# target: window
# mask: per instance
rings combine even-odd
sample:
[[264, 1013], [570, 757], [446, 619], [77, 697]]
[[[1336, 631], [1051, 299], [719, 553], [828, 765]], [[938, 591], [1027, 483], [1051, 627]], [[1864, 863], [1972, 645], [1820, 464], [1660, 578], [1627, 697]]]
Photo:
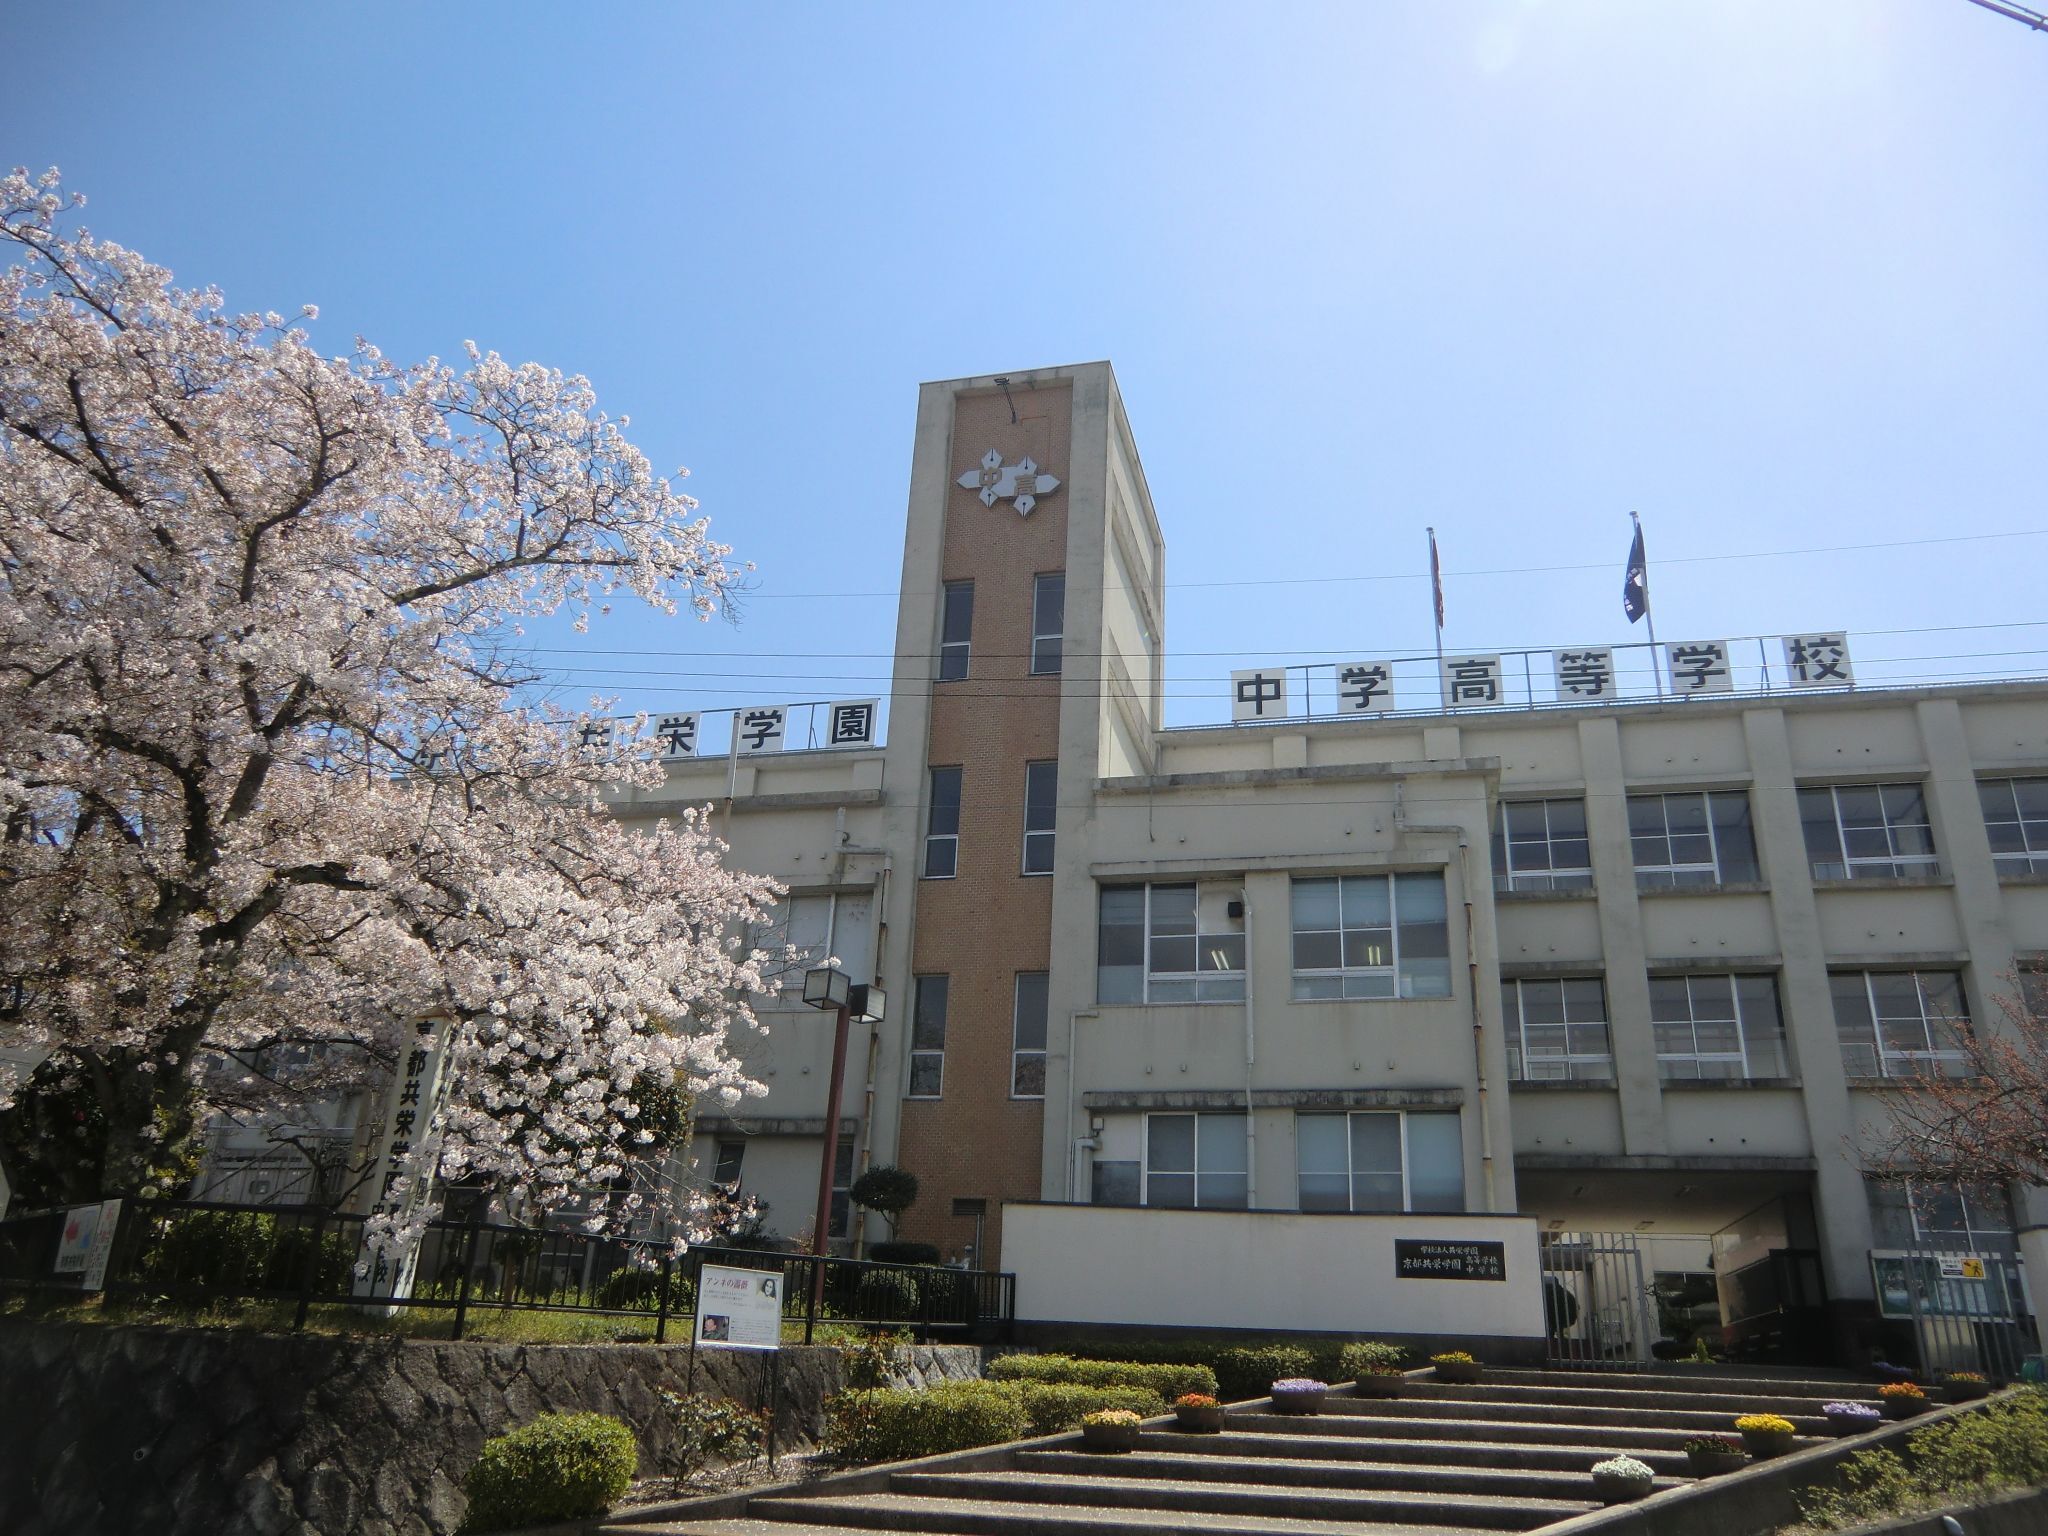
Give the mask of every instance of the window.
[[1230, 916], [1230, 906], [1240, 898], [1236, 887], [1187, 883], [1103, 888], [1100, 893], [1098, 944], [1098, 1001], [1105, 1003], [1148, 1003], [1241, 1001], [1244, 996], [1244, 936], [1242, 915]]
[[1051, 874], [1053, 870], [1054, 833], [1057, 805], [1057, 761], [1040, 761], [1026, 764], [1026, 773], [1022, 872], [1028, 875]]
[[1997, 871], [2001, 874], [2048, 874], [2048, 777], [1983, 780], [1978, 786], [1983, 815]]
[[1298, 1204], [1303, 1211], [1398, 1212], [1411, 1211], [1461, 1211], [1465, 1208], [1460, 1117], [1457, 1113], [1412, 1113], [1401, 1111], [1375, 1111], [1344, 1114], [1297, 1114]]
[[1042, 1099], [1045, 1095], [1045, 1081], [1049, 978], [1047, 973], [1018, 973], [1015, 979], [1011, 1097], [1023, 1099]]
[[1798, 801], [1812, 872], [1816, 879], [1885, 878], [1935, 872], [1935, 852], [1922, 786], [1911, 783], [1807, 788], [1798, 790]]
[[801, 990], [803, 972], [836, 957], [846, 974], [858, 982], [872, 976], [873, 963], [872, 897], [867, 894], [818, 893], [786, 896], [776, 903], [773, 912], [756, 935], [760, 947], [775, 952], [786, 946], [795, 952], [777, 978], [784, 992]]
[[957, 872], [962, 781], [962, 769], [958, 767], [931, 768], [929, 776], [930, 793], [923, 873], [925, 878], [953, 878]]
[[1592, 883], [1584, 804], [1579, 798], [1502, 803], [1495, 838], [1494, 859], [1497, 879], [1510, 891], [1588, 889]]
[[828, 1238], [842, 1238], [847, 1235], [850, 1212], [850, 1191], [855, 1150], [854, 1137], [842, 1134], [835, 1150], [833, 1181], [828, 1214]]
[[1647, 889], [1756, 881], [1760, 875], [1747, 795], [1742, 791], [1629, 796], [1627, 801], [1637, 885]]
[[1506, 1032], [1510, 1080], [1522, 1081], [1583, 1080], [1612, 1081], [1613, 1066], [1602, 979], [1597, 977], [1552, 979], [1538, 978], [1504, 981], [1502, 991], [1502, 1009]]
[[1427, 873], [1293, 880], [1291, 887], [1294, 980], [1293, 995], [1297, 1000], [1345, 998], [1426, 998], [1452, 995], [1444, 876], [1440, 873]]
[[1961, 1076], [1967, 1073], [1966, 1058], [1960, 1048], [1957, 1026], [1968, 1022], [1960, 976], [1956, 973], [1907, 971], [1833, 973], [1830, 978], [1837, 1032], [1846, 1070], [1851, 1077]]
[[1036, 575], [1034, 586], [1031, 673], [1035, 675], [1056, 675], [1062, 672], [1062, 656], [1065, 588], [1063, 572]]
[[962, 680], [969, 676], [974, 589], [972, 581], [946, 583], [943, 588], [938, 675], [940, 681]]
[[1197, 1114], [1152, 1114], [1146, 1115], [1144, 1205], [1157, 1207], [1246, 1209], [1249, 1201], [1244, 1114]]
[[1723, 1079], [1778, 1078], [1787, 1075], [1785, 1037], [1775, 978], [1768, 975], [1694, 975], [1690, 976], [1652, 976], [1649, 980], [1651, 1017], [1656, 1039], [1660, 1076], [1666, 1079]]
[[737, 1189], [740, 1183], [742, 1166], [746, 1149], [746, 1141], [720, 1138], [715, 1145], [715, 1160], [711, 1180], [712, 1184], [729, 1189]]
[[1996, 1186], [1932, 1179], [1872, 1179], [1867, 1184], [1876, 1243], [1880, 1248], [1927, 1249], [1942, 1252], [2014, 1253], [2016, 1247], [2011, 1206], [2006, 1193]]
[[916, 977], [910, 1060], [909, 1098], [935, 1098], [941, 1097], [950, 981], [947, 975]]

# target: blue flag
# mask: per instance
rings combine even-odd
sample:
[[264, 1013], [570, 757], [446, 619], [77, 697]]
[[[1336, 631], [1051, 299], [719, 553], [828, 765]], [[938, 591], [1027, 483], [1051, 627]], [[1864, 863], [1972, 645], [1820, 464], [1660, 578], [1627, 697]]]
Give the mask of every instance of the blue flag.
[[1632, 623], [1641, 620], [1649, 611], [1646, 552], [1642, 530], [1639, 523], [1636, 527], [1627, 565], [1622, 596], [1625, 616]]

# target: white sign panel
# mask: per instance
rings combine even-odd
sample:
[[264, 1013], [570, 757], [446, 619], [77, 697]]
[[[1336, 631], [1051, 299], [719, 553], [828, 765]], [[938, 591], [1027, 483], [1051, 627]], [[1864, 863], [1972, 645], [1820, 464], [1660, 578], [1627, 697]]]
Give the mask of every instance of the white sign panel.
[[1834, 632], [1781, 637], [1788, 681], [1791, 686], [1803, 688], [1852, 685], [1853, 678], [1846, 633]]
[[579, 751], [587, 757], [603, 758], [611, 756], [614, 736], [614, 722], [609, 719], [584, 719], [578, 723], [576, 740]]
[[1560, 701], [1600, 700], [1613, 697], [1616, 691], [1615, 673], [1611, 648], [1588, 647], [1575, 650], [1559, 650], [1552, 653], [1557, 696]]
[[1978, 1256], [1952, 1255], [1939, 1255], [1938, 1260], [1940, 1276], [1945, 1279], [1984, 1280], [1986, 1273], [1985, 1259]]
[[82, 1271], [82, 1289], [88, 1293], [104, 1290], [105, 1279], [119, 1222], [122, 1200], [114, 1199], [101, 1202], [97, 1224]]
[[1387, 661], [1368, 661], [1339, 665], [1336, 670], [1338, 709], [1340, 714], [1380, 714], [1395, 708], [1392, 663]]
[[878, 699], [834, 702], [829, 706], [827, 720], [827, 746], [833, 748], [869, 747], [875, 746], [879, 703]]
[[1726, 693], [1734, 691], [1728, 644], [1723, 641], [1674, 642], [1665, 646], [1672, 691], [1679, 696]]
[[1288, 680], [1286, 671], [1282, 666], [1232, 672], [1232, 719], [1238, 723], [1283, 718], [1288, 715]]
[[739, 756], [783, 751], [787, 709], [780, 705], [736, 711], [734, 718], [734, 738]]
[[[372, 1177], [376, 1181], [369, 1216], [392, 1215], [403, 1221], [411, 1218], [427, 1203], [438, 1158], [442, 1112], [452, 1086], [453, 1073], [445, 1071], [449, 1025], [445, 1019], [417, 1022], [414, 1038], [398, 1059], [377, 1160]], [[352, 1294], [402, 1298], [410, 1296], [418, 1257], [418, 1244], [411, 1245], [395, 1264], [389, 1249], [372, 1249], [367, 1241], [359, 1254]], [[408, 1183], [402, 1195], [398, 1187], [402, 1178]]]
[[698, 1281], [694, 1334], [695, 1342], [702, 1346], [753, 1349], [777, 1349], [781, 1341], [783, 1275], [779, 1271], [741, 1269], [704, 1265]]
[[660, 745], [660, 754], [664, 761], [690, 757], [696, 755], [701, 717], [696, 712], [661, 714], [655, 720], [655, 735]]
[[102, 1205], [87, 1205], [69, 1208], [54, 1261], [53, 1272], [57, 1274], [84, 1274], [102, 1217]]
[[1503, 702], [1501, 657], [1497, 654], [1486, 655], [1448, 656], [1442, 659], [1441, 668], [1442, 697], [1445, 707], [1498, 705]]

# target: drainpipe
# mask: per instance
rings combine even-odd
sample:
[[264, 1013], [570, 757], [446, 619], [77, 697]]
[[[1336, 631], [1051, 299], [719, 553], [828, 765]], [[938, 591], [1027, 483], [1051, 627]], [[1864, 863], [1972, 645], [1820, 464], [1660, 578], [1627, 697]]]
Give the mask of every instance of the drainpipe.
[[1245, 1078], [1247, 1190], [1247, 1208], [1256, 1208], [1257, 1173], [1256, 1140], [1256, 1117], [1253, 1105], [1253, 1081], [1256, 1052], [1254, 956], [1252, 910], [1247, 887], [1240, 885], [1239, 890], [1245, 934], [1245, 991], [1244, 1016], [1245, 1046]]
[[1456, 835], [1464, 920], [1463, 942], [1466, 954], [1477, 1106], [1481, 1136], [1482, 1187], [1486, 1210], [1497, 1210], [1495, 1165], [1489, 1108], [1489, 1091], [1479, 990], [1480, 980], [1474, 933], [1474, 907], [1468, 835], [1462, 826], [1413, 824], [1405, 821], [1404, 784], [1395, 783], [1395, 828], [1399, 832]]
[[1070, 1203], [1080, 1203], [1078, 1185], [1079, 1156], [1083, 1142], [1088, 1142], [1092, 1151], [1095, 1138], [1077, 1136], [1075, 1132], [1076, 1111], [1080, 1094], [1076, 1057], [1077, 1025], [1081, 1017], [1097, 1017], [1097, 1011], [1091, 1008], [1070, 1011], [1067, 1059], [1068, 1067], [1064, 1140], [1067, 1146], [1067, 1198]]

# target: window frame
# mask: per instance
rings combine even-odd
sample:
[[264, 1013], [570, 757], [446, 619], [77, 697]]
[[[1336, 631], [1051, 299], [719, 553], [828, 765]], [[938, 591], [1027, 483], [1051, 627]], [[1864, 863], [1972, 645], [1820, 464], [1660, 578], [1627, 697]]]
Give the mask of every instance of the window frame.
[[[1043, 1101], [1045, 1097], [1045, 1073], [1049, 1040], [1049, 972], [1015, 972], [1013, 983], [1013, 1022], [1010, 1089], [1010, 1098], [1017, 1100]], [[1030, 1049], [1021, 1044], [1025, 1022], [1027, 982], [1036, 982], [1039, 1046]], [[1036, 1058], [1038, 1085], [1036, 1093], [1020, 1090], [1020, 1072], [1031, 1058]]]
[[[2025, 784], [2048, 785], [2048, 776], [2015, 774], [1977, 780], [1980, 811], [1991, 843], [1994, 869], [2001, 878], [2031, 875], [2048, 875], [2048, 815], [2032, 816], [2019, 803], [2019, 786]], [[2011, 827], [2022, 847], [2016, 851], [1998, 851], [1995, 828]], [[2011, 807], [2011, 817], [2002, 814], [1995, 816], [1985, 794], [1994, 789], [2002, 789]]]
[[[1058, 802], [1058, 759], [1027, 761], [1025, 768], [1023, 827], [1020, 874], [1031, 877], [1051, 876], [1054, 872], [1055, 839]], [[1041, 769], [1051, 781], [1041, 795], [1035, 782], [1041, 775]], [[1042, 852], [1042, 867], [1034, 867], [1034, 852]], [[1043, 826], [1034, 826], [1035, 817], [1043, 820]]]
[[790, 941], [798, 902], [826, 902], [825, 938], [821, 944], [803, 946], [798, 958], [770, 986], [770, 996], [779, 993], [785, 996], [802, 991], [804, 972], [822, 964], [826, 958], [838, 956], [844, 962], [843, 930], [840, 923], [842, 898], [851, 903], [868, 905], [869, 931], [862, 936], [868, 950], [867, 960], [846, 968], [855, 981], [872, 972], [873, 960], [872, 929], [873, 911], [871, 890], [791, 890], [775, 900], [772, 907], [779, 919], [757, 929], [756, 947], [780, 933], [793, 949], [797, 947]]
[[[714, 1140], [712, 1163], [708, 1181], [711, 1186], [737, 1191], [741, 1186], [747, 1142], [744, 1137], [720, 1136]], [[730, 1154], [730, 1177], [720, 1177], [728, 1168], [728, 1154]]]
[[[1442, 869], [1321, 876], [1295, 876], [1290, 879], [1289, 923], [1292, 1001], [1299, 1002], [1357, 1001], [1441, 1001], [1455, 996], [1455, 968], [1450, 962], [1450, 924], [1447, 880]], [[1401, 881], [1433, 881], [1443, 910], [1444, 956], [1444, 991], [1424, 992], [1413, 989], [1414, 977], [1403, 974], [1403, 927], [1416, 931], [1428, 925], [1422, 919], [1403, 923], [1400, 905]], [[1376, 924], [1347, 925], [1344, 908], [1346, 886], [1384, 882], [1389, 961], [1386, 966], [1350, 965], [1343, 962], [1347, 935], [1372, 931]], [[1327, 884], [1336, 887], [1337, 929], [1299, 927], [1296, 896], [1302, 887]], [[1333, 934], [1338, 938], [1338, 966], [1304, 966], [1299, 963], [1299, 947], [1304, 936]], [[1384, 994], [1347, 990], [1349, 982], [1374, 978], [1385, 975], [1390, 989]], [[1338, 995], [1333, 997], [1303, 990], [1318, 980], [1338, 982]]]
[[[1039, 573], [1034, 577], [1031, 652], [1029, 660], [1029, 674], [1035, 676], [1057, 676], [1063, 674], [1065, 575], [1063, 571]], [[1052, 615], [1056, 626], [1050, 630], [1043, 628], [1046, 618], [1046, 593], [1057, 590], [1056, 613]], [[1050, 665], [1041, 665], [1041, 651], [1050, 643]]]
[[[938, 637], [938, 662], [934, 680], [943, 682], [965, 680], [970, 676], [971, 669], [974, 584], [972, 580], [942, 582]], [[955, 627], [956, 612], [961, 618], [957, 627], [963, 632], [958, 639], [949, 638]]]
[[[1613, 1024], [1604, 975], [1594, 975], [1505, 977], [1501, 978], [1503, 1029], [1507, 1053], [1510, 1083], [1586, 1082], [1596, 1086], [1617, 1084], [1613, 1047]], [[1553, 985], [1559, 988], [1559, 1018], [1556, 1023], [1538, 1022], [1534, 1028], [1565, 1030], [1566, 1047], [1562, 1054], [1546, 1052], [1534, 1059], [1546, 1062], [1562, 1062], [1566, 1069], [1562, 1075], [1530, 1076], [1531, 1052], [1527, 1038], [1528, 1022], [1524, 988]], [[1601, 1018], [1597, 1021], [1570, 1018], [1568, 983], [1590, 981], [1599, 988]], [[1606, 1046], [1604, 1053], [1578, 1052], [1571, 1047], [1571, 1028], [1576, 1024], [1581, 1026], [1599, 1023]], [[1579, 1071], [1580, 1063], [1604, 1066], [1604, 1072]], [[1511, 991], [1515, 999], [1511, 1016], [1506, 1002]]]
[[[2017, 1255], [2018, 1219], [2009, 1194], [1991, 1182], [1909, 1177], [1906, 1183], [1906, 1208], [1915, 1242], [1934, 1252], [1956, 1252], [1955, 1248], [1936, 1248], [1942, 1234], [1959, 1234], [1969, 1243], [1964, 1252]], [[1953, 1197], [1962, 1211], [1964, 1225], [1960, 1228], [1936, 1227], [1922, 1220], [1929, 1191], [1941, 1191]], [[1974, 1221], [1979, 1206], [1990, 1206], [1995, 1200], [2002, 1205], [2002, 1227]], [[1995, 1239], [1987, 1245], [1983, 1239]]]
[[[1236, 920], [1237, 927], [1206, 932], [1202, 927], [1203, 890], [1239, 891], [1237, 882], [1204, 882], [1196, 880], [1098, 884], [1097, 1001], [1100, 1006], [1240, 1006], [1244, 1003], [1247, 972], [1244, 951], [1246, 933], [1242, 917]], [[1139, 890], [1145, 892], [1139, 998], [1106, 1002], [1102, 997], [1102, 897], [1109, 892]], [[1194, 934], [1162, 934], [1154, 931], [1155, 892], [1191, 888], [1194, 892]], [[1154, 971], [1152, 963], [1155, 940], [1193, 937], [1197, 968], [1192, 971]], [[1200, 967], [1208, 941], [1234, 938], [1239, 945], [1240, 964], [1233, 969]], [[1192, 985], [1197, 995], [1186, 997], [1153, 997], [1154, 985], [1162, 983], [1169, 986]], [[1225, 989], [1235, 982], [1235, 995], [1199, 996], [1204, 984], [1222, 983]]]
[[[1818, 784], [1798, 785], [1795, 796], [1810, 873], [1815, 881], [1872, 879], [1877, 878], [1909, 879], [1915, 876], [1940, 873], [1940, 851], [1932, 834], [1930, 802], [1924, 781], [1893, 780], [1876, 783]], [[1883, 830], [1889, 851], [1884, 856], [1848, 853], [1850, 831], [1843, 821], [1841, 794], [1874, 791], [1878, 797], [1880, 828], [1856, 827], [1855, 833]], [[1814, 833], [1822, 823], [1809, 813], [1819, 795], [1827, 795], [1835, 857], [1826, 859], [1814, 848]], [[1918, 798], [1921, 821], [1894, 821], [1885, 801], [1887, 791], [1910, 790]], [[1896, 852], [1899, 831], [1917, 827], [1925, 832], [1928, 852], [1904, 854]]]
[[[1846, 1078], [1872, 1080], [1908, 1080], [1934, 1074], [1910, 1069], [1910, 1063], [1934, 1067], [1940, 1076], [1967, 1076], [1969, 1057], [1963, 1049], [1941, 1049], [1934, 1046], [1936, 1021], [1965, 1029], [1970, 1026], [1969, 999], [1961, 970], [1931, 970], [1909, 967], [1895, 968], [1829, 970], [1831, 1002], [1835, 1017], [1836, 1037]], [[1884, 1016], [1878, 1012], [1877, 977], [1912, 977], [1925, 1049], [1892, 1049], [1885, 1044]], [[1868, 1041], [1852, 1041], [1840, 1011], [1837, 984], [1853, 980], [1861, 981], [1862, 1002], [1871, 1032]], [[1935, 977], [1952, 984], [1962, 1012], [1952, 1021], [1930, 1011], [1925, 977]], [[1869, 1050], [1876, 1071], [1861, 1071], [1851, 1062], [1850, 1051]], [[1909, 1070], [1891, 1070], [1894, 1061], [1909, 1064]], [[1904, 1015], [1896, 1015], [1893, 1022], [1903, 1021]]]
[[[943, 1098], [944, 1067], [950, 998], [950, 973], [928, 973], [914, 976], [912, 1017], [906, 1052], [908, 1073], [904, 1098], [931, 1102]], [[934, 1064], [935, 1079], [929, 1092], [918, 1092], [920, 1058]], [[937, 1044], [919, 1044], [922, 1032], [935, 1023]]]
[[[1544, 796], [1500, 801], [1495, 821], [1494, 844], [1497, 888], [1508, 892], [1593, 890], [1594, 883], [1584, 795], [1574, 796]], [[1543, 847], [1550, 862], [1541, 868], [1517, 869], [1514, 862], [1517, 844], [1527, 845], [1531, 839], [1513, 837], [1509, 825], [1510, 811], [1532, 806], [1542, 806], [1544, 817]], [[1561, 838], [1551, 825], [1552, 806], [1569, 805], [1577, 808], [1581, 830]], [[1562, 866], [1555, 862], [1553, 851], [1558, 842], [1583, 842], [1586, 846], [1586, 864]]]
[[[964, 769], [959, 766], [934, 766], [927, 769], [927, 811], [920, 872], [921, 879], [951, 879], [957, 877], [959, 864], [961, 807], [964, 788]], [[940, 786], [943, 775], [951, 775], [950, 805], [941, 804]], [[942, 871], [934, 869], [935, 856], [943, 847], [948, 857], [947, 867]], [[938, 831], [942, 819], [950, 819], [950, 831]]]
[[[1139, 1163], [1140, 1176], [1139, 1203], [1141, 1208], [1172, 1209], [1251, 1210], [1249, 1179], [1249, 1115], [1244, 1111], [1174, 1110], [1146, 1112], [1143, 1118]], [[1237, 1167], [1209, 1170], [1208, 1178], [1236, 1177], [1246, 1182], [1243, 1202], [1212, 1202], [1204, 1204], [1201, 1198], [1203, 1176], [1201, 1121], [1205, 1118], [1212, 1121], [1235, 1121], [1239, 1129]], [[1192, 1165], [1185, 1172], [1175, 1169], [1155, 1170], [1153, 1166], [1154, 1123], [1170, 1119], [1185, 1119], [1191, 1122]], [[1191, 1182], [1191, 1201], [1186, 1205], [1153, 1204], [1153, 1178], [1188, 1178]]]
[[[1418, 1215], [1414, 1202], [1413, 1185], [1414, 1160], [1410, 1123], [1415, 1117], [1450, 1122], [1456, 1127], [1461, 1191], [1457, 1212], [1462, 1214], [1469, 1208], [1462, 1192], [1465, 1178], [1462, 1110], [1413, 1110], [1402, 1108], [1314, 1111], [1295, 1111], [1296, 1207], [1306, 1213]], [[1356, 1204], [1358, 1169], [1353, 1166], [1355, 1146], [1351, 1122], [1360, 1116], [1397, 1116], [1400, 1159], [1401, 1202], [1399, 1211], [1387, 1211], [1377, 1206], [1362, 1208]], [[1345, 1155], [1346, 1205], [1341, 1213], [1328, 1206], [1311, 1206], [1302, 1203], [1301, 1181], [1303, 1177], [1301, 1121], [1309, 1119], [1343, 1121]], [[1319, 1176], [1330, 1177], [1335, 1170], [1317, 1170]], [[1366, 1174], [1385, 1174], [1386, 1170], [1366, 1170]], [[1434, 1209], [1419, 1214], [1440, 1214], [1444, 1212]]]
[[[1697, 791], [1650, 791], [1626, 795], [1626, 808], [1630, 822], [1631, 855], [1638, 890], [1687, 889], [1760, 881], [1761, 865], [1756, 845], [1753, 809], [1746, 790], [1701, 790]], [[1697, 833], [1673, 833], [1670, 823], [1671, 800], [1700, 800], [1710, 855], [1709, 863], [1672, 860], [1647, 864], [1641, 861], [1639, 842], [1654, 837], [1662, 840], [1666, 854], [1672, 853], [1672, 839], [1681, 836], [1701, 836]], [[1731, 879], [1727, 876], [1723, 840], [1726, 829], [1716, 811], [1716, 803], [1724, 804], [1740, 800], [1743, 812], [1741, 824], [1748, 836], [1750, 873]], [[1653, 803], [1657, 806], [1662, 830], [1654, 834], [1636, 831], [1637, 808]], [[1704, 880], [1687, 880], [1684, 875], [1705, 874]]]
[[[1790, 1075], [1790, 1039], [1784, 1023], [1782, 994], [1775, 972], [1653, 972], [1649, 978], [1652, 991], [1650, 1023], [1660, 1082], [1721, 1081], [1747, 1081], [1777, 1079]], [[1666, 1052], [1659, 1034], [1664, 1027], [1677, 1027], [1681, 1021], [1657, 1018], [1655, 993], [1658, 983], [1684, 983], [1689, 1011], [1685, 1023], [1697, 1048], [1700, 1024], [1733, 1023], [1739, 1049], [1733, 1052], [1719, 1051]], [[1741, 983], [1746, 980], [1765, 980], [1771, 984], [1776, 1018], [1775, 1048], [1779, 1070], [1772, 1073], [1753, 1070], [1759, 1048], [1752, 1043], [1760, 1028], [1752, 1024]], [[1698, 1010], [1695, 982], [1725, 982], [1733, 1017], [1701, 1016]], [[1739, 1069], [1735, 1073], [1677, 1072], [1667, 1068], [1689, 1062], [1697, 1069], [1711, 1063], [1732, 1064]]]

